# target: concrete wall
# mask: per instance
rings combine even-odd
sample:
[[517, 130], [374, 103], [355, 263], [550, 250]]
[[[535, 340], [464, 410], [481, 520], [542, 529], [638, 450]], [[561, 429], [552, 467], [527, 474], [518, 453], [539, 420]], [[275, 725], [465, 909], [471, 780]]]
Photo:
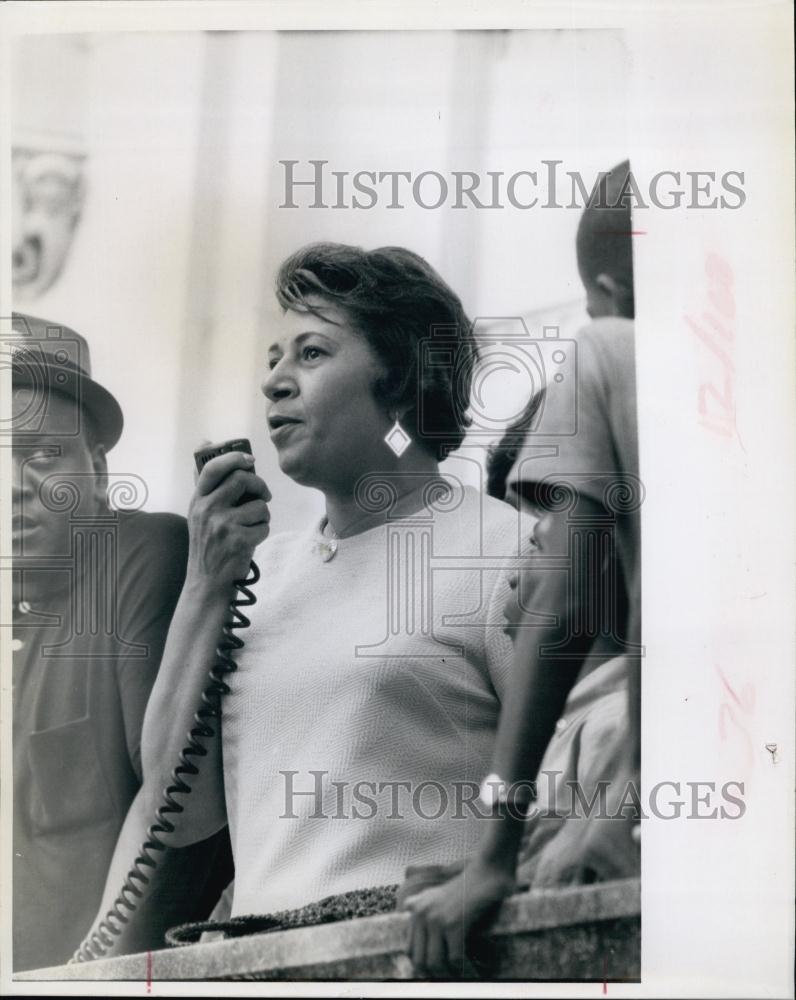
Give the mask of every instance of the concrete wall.
[[[419, 978], [406, 953], [409, 942], [409, 916], [405, 913], [392, 913], [373, 917], [238, 938], [19, 974], [15, 979], [20, 982], [64, 980], [78, 981], [271, 980], [374, 980]], [[521, 893], [507, 900], [472, 955], [475, 964], [468, 967], [464, 977], [490, 980], [547, 981], [639, 981], [641, 966], [640, 888], [638, 880], [631, 879], [586, 886]]]

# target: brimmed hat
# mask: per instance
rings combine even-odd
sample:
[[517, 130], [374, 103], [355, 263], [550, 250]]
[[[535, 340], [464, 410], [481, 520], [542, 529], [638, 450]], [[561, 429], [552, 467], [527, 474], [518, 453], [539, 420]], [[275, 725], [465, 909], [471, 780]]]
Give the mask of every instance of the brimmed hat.
[[13, 335], [4, 350], [10, 349], [12, 356], [12, 386], [28, 386], [36, 390], [24, 413], [14, 416], [14, 434], [35, 433], [39, 428], [49, 394], [54, 392], [72, 399], [90, 416], [98, 440], [109, 450], [118, 442], [123, 428], [123, 414], [117, 401], [109, 392], [91, 378], [91, 364], [88, 344], [80, 334], [61, 324], [14, 312], [12, 322]]

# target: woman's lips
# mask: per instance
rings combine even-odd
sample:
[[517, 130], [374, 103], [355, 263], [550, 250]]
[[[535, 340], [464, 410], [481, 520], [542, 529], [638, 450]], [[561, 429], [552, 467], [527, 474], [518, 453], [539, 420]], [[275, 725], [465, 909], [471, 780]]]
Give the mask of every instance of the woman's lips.
[[301, 421], [292, 419], [279, 419], [270, 425], [270, 436], [272, 441], [276, 443], [285, 439], [297, 427], [301, 426]]

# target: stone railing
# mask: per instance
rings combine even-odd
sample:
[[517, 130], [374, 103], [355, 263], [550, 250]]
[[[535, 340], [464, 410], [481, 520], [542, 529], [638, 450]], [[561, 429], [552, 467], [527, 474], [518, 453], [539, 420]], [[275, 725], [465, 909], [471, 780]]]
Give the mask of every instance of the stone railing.
[[[235, 938], [16, 974], [16, 981], [92, 981], [303, 980], [404, 980], [417, 978], [407, 954], [409, 915], [399, 912], [366, 918]], [[552, 981], [638, 981], [640, 977], [640, 890], [636, 879], [554, 890], [521, 893], [506, 901], [484, 938], [477, 957], [480, 979]]]

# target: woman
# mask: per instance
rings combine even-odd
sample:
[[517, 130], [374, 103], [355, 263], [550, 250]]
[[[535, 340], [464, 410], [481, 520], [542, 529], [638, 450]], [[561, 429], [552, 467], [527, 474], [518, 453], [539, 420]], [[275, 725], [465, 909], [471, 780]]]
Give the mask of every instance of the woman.
[[[263, 383], [270, 433], [282, 469], [298, 483], [323, 491], [327, 511], [320, 524], [268, 539], [255, 554], [263, 575], [229, 693], [223, 700], [222, 740], [210, 740], [176, 826], [171, 845], [201, 841], [229, 822], [236, 870], [232, 916], [297, 907], [330, 894], [401, 881], [407, 863], [450, 862], [478, 841], [477, 789], [488, 770], [499, 710], [512, 659], [511, 641], [502, 629], [509, 560], [517, 561], [519, 538], [531, 535], [510, 507], [439, 474], [438, 461], [463, 442], [476, 345], [460, 300], [421, 257], [399, 247], [371, 251], [319, 243], [302, 249], [283, 264], [276, 285], [285, 320], [268, 345], [269, 368]], [[189, 513], [190, 549], [187, 576], [143, 726], [144, 811], [156, 809], [200, 698], [236, 580], [245, 576], [254, 550], [268, 536], [268, 489], [241, 452], [210, 460], [199, 477]]]

